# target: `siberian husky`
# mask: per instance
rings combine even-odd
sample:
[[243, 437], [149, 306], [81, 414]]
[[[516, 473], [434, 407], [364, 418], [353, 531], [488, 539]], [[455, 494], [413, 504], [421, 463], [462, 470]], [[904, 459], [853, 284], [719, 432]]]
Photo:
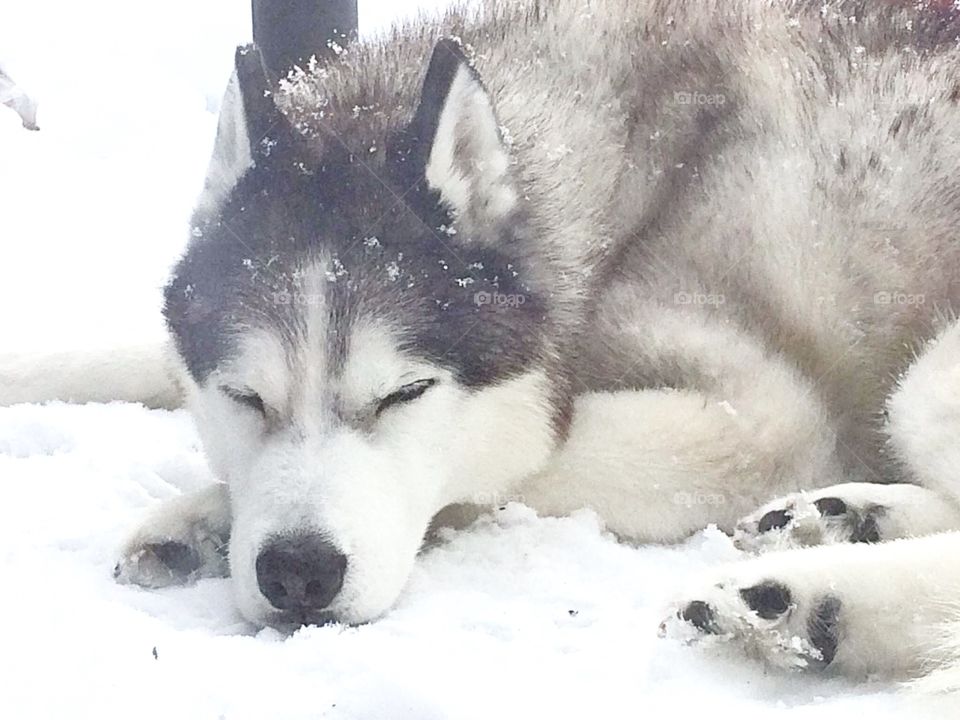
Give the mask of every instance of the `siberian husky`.
[[[909, 678], [936, 669], [939, 687], [960, 683], [960, 497], [960, 97], [960, 17], [945, 4], [803, 0], [543, 0], [498, 3], [407, 26], [271, 86], [255, 48], [238, 49], [205, 189], [194, 216], [191, 243], [166, 289], [165, 312], [182, 372], [181, 386], [220, 484], [162, 507], [130, 540], [115, 571], [121, 581], [157, 586], [230, 571], [242, 613], [257, 624], [364, 623], [386, 613], [401, 591], [431, 523], [441, 510], [518, 498], [545, 515], [592, 507], [615, 534], [637, 542], [675, 542], [713, 522], [758, 557], [724, 568], [680, 596], [669, 623], [701, 636], [725, 635], [774, 665]], [[170, 396], [164, 374], [157, 370], [156, 398]]]

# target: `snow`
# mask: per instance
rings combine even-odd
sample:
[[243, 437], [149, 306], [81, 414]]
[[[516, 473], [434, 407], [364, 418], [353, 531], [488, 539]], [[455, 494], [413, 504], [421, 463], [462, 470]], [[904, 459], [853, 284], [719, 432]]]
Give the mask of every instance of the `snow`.
[[680, 547], [635, 548], [612, 540], [589, 511], [564, 519], [539, 519], [525, 507], [512, 504], [426, 550], [395, 610], [379, 622], [357, 628], [304, 628], [288, 638], [247, 625], [233, 609], [227, 580], [206, 580], [187, 588], [153, 591], [115, 585], [111, 579], [114, 552], [123, 535], [140, 514], [159, 501], [209, 481], [189, 419], [184, 412], [148, 411], [132, 405], [52, 406], [22, 406], [0, 410], [0, 476], [5, 480], [0, 529], [0, 556], [7, 589], [2, 601], [5, 622], [0, 669], [0, 713], [4, 717], [281, 718], [331, 717], [335, 718], [642, 717], [732, 717], [778, 709], [789, 718], [845, 718], [855, 711], [872, 718], [925, 717], [889, 687], [764, 672], [721, 647], [694, 649], [655, 637], [667, 600], [684, 578], [714, 563], [737, 557], [728, 537], [707, 530]]
[[[616, 542], [588, 511], [563, 519], [540, 518], [514, 503], [426, 550], [395, 610], [381, 621], [361, 627], [305, 628], [288, 637], [247, 625], [233, 607], [228, 580], [206, 580], [185, 588], [151, 591], [116, 585], [110, 576], [119, 542], [143, 512], [162, 500], [211, 480], [187, 414], [122, 405], [55, 405], [0, 408], [0, 718], [412, 718], [659, 717], [920, 718], [949, 717], [944, 704], [902, 696], [894, 686], [768, 672], [721, 645], [692, 647], [656, 636], [673, 591], [704, 567], [738, 557], [728, 538], [708, 529], [680, 547], [634, 547]], [[233, 46], [249, 38], [248, 0], [173, 0], [151, 5], [113, 0], [87, 2], [0, 0], [0, 63], [40, 104], [40, 133], [25, 132], [17, 115], [0, 107], [0, 333], [6, 350], [80, 348], [160, 336], [159, 289], [188, 236], [187, 220], [207, 162]], [[392, 15], [415, 13], [417, 2], [361, 2], [361, 21], [367, 34], [381, 31]]]
[[729, 717], [767, 713], [774, 707], [790, 718], [846, 718], [857, 711], [873, 719], [925, 716], [888, 687], [765, 672], [723, 647], [692, 648], [656, 637], [666, 603], [685, 578], [711, 564], [737, 557], [728, 537], [709, 529], [680, 547], [633, 547], [615, 542], [588, 511], [563, 519], [539, 519], [524, 506], [512, 504], [426, 550], [395, 610], [379, 622], [356, 628], [304, 628], [288, 638], [247, 625], [233, 608], [228, 580], [206, 580], [185, 588], [151, 591], [114, 584], [110, 575], [119, 541], [141, 514], [160, 500], [203, 485], [209, 478], [189, 419], [184, 412], [149, 411], [132, 405], [51, 406], [23, 405], [0, 410], [0, 476], [4, 480], [0, 522], [0, 558], [4, 578], [0, 708], [1, 717], [357, 718], [622, 717]]

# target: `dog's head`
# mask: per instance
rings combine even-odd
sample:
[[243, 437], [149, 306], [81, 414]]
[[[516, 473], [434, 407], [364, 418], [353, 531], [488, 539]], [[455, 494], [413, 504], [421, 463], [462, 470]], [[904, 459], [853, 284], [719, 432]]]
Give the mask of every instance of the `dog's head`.
[[553, 370], [555, 319], [548, 307], [549, 282], [532, 267], [525, 249], [530, 228], [489, 96], [455, 42], [439, 43], [429, 64], [417, 109], [403, 125], [374, 133], [358, 118], [355, 132], [299, 133], [275, 104], [256, 49], [240, 49], [222, 115], [216, 153], [194, 223], [192, 242], [166, 290], [166, 317], [195, 384], [191, 403], [213, 470], [230, 485], [233, 519], [230, 562], [242, 612], [254, 622], [277, 625], [336, 620], [357, 624], [386, 611], [400, 594], [432, 516], [444, 506], [503, 491], [544, 464], [559, 435], [563, 414]]

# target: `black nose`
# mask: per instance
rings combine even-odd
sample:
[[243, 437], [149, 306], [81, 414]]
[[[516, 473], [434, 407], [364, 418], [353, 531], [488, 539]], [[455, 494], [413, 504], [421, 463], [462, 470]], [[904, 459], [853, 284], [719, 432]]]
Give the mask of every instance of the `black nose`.
[[703, 632], [712, 633], [717, 633], [715, 618], [713, 611], [707, 603], [700, 601], [693, 601], [684, 608], [681, 614], [682, 619], [690, 623]]
[[321, 610], [327, 607], [342, 588], [347, 559], [338, 549], [318, 535], [298, 535], [274, 539], [264, 546], [256, 560], [256, 573], [260, 590], [273, 606], [281, 610], [304, 612]]

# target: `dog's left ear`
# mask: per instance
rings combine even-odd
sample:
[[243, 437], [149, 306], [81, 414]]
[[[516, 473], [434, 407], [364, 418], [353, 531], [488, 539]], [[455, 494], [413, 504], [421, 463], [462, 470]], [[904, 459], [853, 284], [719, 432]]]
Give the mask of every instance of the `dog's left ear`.
[[501, 221], [511, 213], [517, 204], [518, 194], [511, 176], [509, 152], [502, 138], [492, 102], [478, 75], [465, 56], [458, 42], [444, 38], [436, 45], [424, 81], [419, 105], [411, 125], [412, 134], [416, 138], [428, 187], [439, 194], [442, 201], [457, 218], [474, 226], [484, 227]]

